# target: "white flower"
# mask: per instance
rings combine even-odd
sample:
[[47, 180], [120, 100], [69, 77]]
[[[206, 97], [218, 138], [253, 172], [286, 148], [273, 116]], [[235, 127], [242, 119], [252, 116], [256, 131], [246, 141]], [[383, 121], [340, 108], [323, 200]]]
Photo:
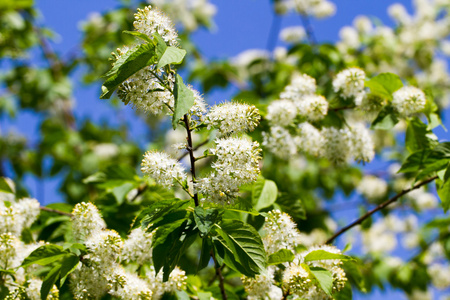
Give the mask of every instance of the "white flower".
[[285, 87], [284, 91], [280, 94], [280, 98], [290, 100], [295, 103], [298, 99], [305, 95], [311, 94], [315, 93], [316, 89], [316, 83], [315, 79], [305, 74], [294, 73], [292, 77], [291, 81], [289, 85]]
[[157, 183], [162, 185], [168, 187], [172, 186], [175, 180], [182, 181], [186, 178], [186, 174], [183, 169], [182, 165], [175, 159], [170, 157], [167, 153], [150, 151], [145, 153], [141, 166], [141, 170], [144, 174], [149, 176], [153, 178]]
[[298, 114], [306, 118], [310, 121], [317, 121], [323, 119], [327, 115], [328, 109], [328, 103], [324, 96], [318, 95], [306, 95], [296, 101], [295, 103], [298, 109]]
[[403, 116], [408, 116], [418, 112], [425, 108], [426, 100], [425, 95], [423, 91], [415, 87], [409, 86], [405, 86], [393, 93], [393, 99], [392, 104], [397, 111]]
[[136, 30], [151, 37], [156, 32], [158, 32], [164, 40], [167, 43], [171, 46], [178, 46], [178, 35], [170, 19], [166, 16], [160, 11], [156, 9], [152, 9], [150, 5], [142, 9], [138, 9], [135, 15], [135, 20], [133, 24]]
[[119, 154], [120, 151], [118, 146], [116, 144], [110, 143], [99, 143], [93, 147], [93, 151], [97, 157], [98, 156], [101, 159], [105, 160], [110, 159], [114, 157]]
[[445, 289], [449, 287], [450, 287], [450, 265], [434, 264], [428, 267], [428, 273], [434, 286], [439, 289]]
[[313, 15], [317, 18], [324, 18], [329, 17], [334, 15], [336, 11], [336, 7], [334, 3], [327, 1], [320, 1], [317, 5], [313, 7], [312, 11]]
[[272, 268], [264, 270], [261, 274], [257, 275], [253, 278], [242, 276], [241, 279], [243, 283], [245, 290], [248, 295], [248, 299], [252, 299], [257, 300], [261, 299], [268, 300], [273, 299], [268, 295], [271, 291], [272, 286], [274, 286], [274, 273]]
[[207, 114], [205, 118], [205, 122], [208, 126], [208, 129], [215, 127], [219, 129], [222, 134], [226, 134], [251, 131], [258, 126], [260, 118], [258, 109], [252, 105], [237, 103], [224, 103], [222, 104], [213, 106]]
[[364, 34], [366, 34], [370, 33], [373, 29], [373, 25], [371, 21], [367, 16], [361, 15], [359, 16], [358, 16], [354, 19], [353, 24], [358, 31]]
[[89, 254], [88, 256], [90, 261], [95, 263], [99, 265], [99, 268], [104, 267], [109, 267], [108, 265], [114, 262], [117, 258], [123, 245], [123, 241], [119, 235], [116, 231], [104, 229], [104, 230], [94, 232], [85, 242], [86, 247]]
[[271, 151], [275, 155], [283, 159], [289, 159], [293, 155], [297, 154], [297, 148], [299, 144], [298, 138], [297, 140], [290, 134], [288, 130], [280, 126], [271, 126], [270, 129], [270, 133], [264, 132], [262, 133], [263, 137], [263, 141], [262, 145]]
[[125, 240], [120, 257], [122, 261], [129, 262], [135, 262], [140, 265], [147, 262], [150, 262], [152, 258], [152, 242], [153, 232], [147, 232], [139, 227], [132, 230], [129, 235], [127, 240]]
[[324, 144], [324, 139], [320, 131], [308, 122], [304, 122], [298, 125], [299, 133], [298, 146], [300, 150], [305, 152], [313, 156], [321, 156]]
[[[190, 108], [189, 113], [191, 116], [195, 116], [199, 122], [203, 121], [204, 115], [205, 114], [207, 110], [205, 101], [200, 93], [192, 87], [188, 86], [189, 89], [193, 92], [194, 96], [194, 103], [192, 107]], [[195, 123], [192, 125], [194, 126], [197, 124]]]
[[290, 27], [287, 27], [281, 30], [280, 35], [280, 39], [288, 43], [297, 43], [301, 41], [306, 37], [306, 33], [304, 28], [301, 26], [294, 26]]
[[186, 288], [187, 282], [186, 284], [187, 278], [185, 272], [176, 266], [169, 276], [168, 282], [163, 282], [163, 274], [164, 276], [162, 269], [157, 276], [153, 266], [151, 266], [149, 271], [146, 274], [145, 278], [147, 282], [148, 282], [153, 293], [153, 299], [160, 299], [162, 295], [166, 292], [174, 292], [178, 290], [182, 290]]
[[149, 286], [145, 280], [138, 277], [136, 274], [127, 272], [119, 267], [116, 271], [118, 276], [116, 277], [120, 278], [120, 283], [113, 287], [108, 293], [112, 295], [121, 299], [138, 300], [151, 300], [153, 294]]
[[286, 213], [282, 212], [279, 210], [273, 210], [268, 212], [268, 216], [265, 218], [265, 222], [263, 228], [264, 235], [263, 240], [264, 245], [267, 253], [270, 254], [274, 253], [282, 249], [287, 249], [294, 250], [295, 246], [299, 243], [300, 232], [298, 231], [297, 226], [290, 216]]
[[344, 98], [348, 98], [355, 97], [355, 104], [358, 105], [361, 103], [364, 93], [364, 88], [365, 74], [363, 70], [356, 68], [348, 68], [338, 73], [333, 81], [333, 87], [335, 92], [340, 92]]
[[321, 132], [325, 142], [323, 150], [323, 156], [332, 162], [338, 165], [348, 162], [351, 155], [351, 143], [352, 135], [351, 131], [347, 128], [343, 128], [339, 129], [332, 127], [326, 127], [321, 130]]
[[0, 201], [0, 233], [11, 233], [19, 237], [21, 234], [24, 228], [28, 228], [37, 218], [40, 213], [40, 206], [39, 202], [35, 199], [28, 198], [24, 198], [7, 206], [4, 201]]
[[267, 109], [267, 114], [266, 118], [272, 125], [287, 126], [293, 124], [294, 120], [297, 115], [297, 108], [292, 101], [288, 100], [277, 100], [272, 102], [271, 102]]
[[341, 39], [341, 43], [347, 47], [354, 49], [355, 49], [359, 48], [361, 44], [358, 32], [352, 27], [348, 26], [345, 26], [340, 29], [339, 34], [339, 35]]
[[241, 185], [250, 183], [256, 180], [260, 172], [259, 166], [260, 154], [261, 150], [258, 143], [244, 138], [236, 138], [230, 137], [216, 140], [216, 148], [210, 150], [211, 153], [217, 156], [217, 160], [212, 165], [214, 172], [207, 177], [203, 178], [199, 178], [195, 186], [201, 194], [207, 196], [207, 200], [221, 204], [231, 204], [237, 196]]
[[[28, 280], [28, 285], [25, 290], [27, 296], [29, 300], [39, 300], [41, 299], [41, 295], [40, 290], [43, 282], [39, 279], [32, 279]], [[59, 292], [56, 286], [54, 285], [53, 285], [46, 299], [49, 300], [55, 300], [59, 299]]]
[[371, 135], [370, 131], [361, 123], [357, 123], [352, 125], [351, 130], [351, 149], [353, 157], [356, 161], [369, 162], [373, 159], [375, 154], [374, 149], [374, 144]]
[[357, 191], [370, 201], [374, 201], [379, 200], [386, 196], [388, 188], [386, 181], [378, 177], [371, 175], [367, 175], [362, 178], [357, 188]]
[[72, 229], [74, 237], [78, 240], [82, 240], [88, 238], [92, 234], [106, 228], [106, 225], [99, 212], [96, 206], [91, 203], [82, 202], [75, 205], [75, 206], [72, 212], [73, 218], [72, 225]]

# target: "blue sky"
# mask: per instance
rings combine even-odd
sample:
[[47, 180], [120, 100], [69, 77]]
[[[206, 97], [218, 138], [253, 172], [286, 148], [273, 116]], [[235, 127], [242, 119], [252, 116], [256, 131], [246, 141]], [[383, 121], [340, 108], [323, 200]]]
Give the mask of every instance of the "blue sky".
[[[213, 31], [201, 30], [192, 36], [199, 46], [204, 55], [211, 58], [224, 58], [236, 55], [245, 50], [253, 48], [265, 49], [273, 16], [270, 0], [215, 0], [211, 1], [218, 7], [218, 12], [214, 20], [217, 26]], [[42, 14], [41, 22], [55, 31], [58, 35], [52, 44], [55, 50], [61, 53], [66, 53], [72, 50], [81, 40], [80, 21], [85, 20], [92, 12], [103, 12], [119, 6], [119, 0], [82, 0], [74, 1], [36, 0], [37, 5]], [[318, 41], [337, 41], [339, 29], [343, 26], [350, 25], [355, 17], [362, 14], [376, 17], [386, 24], [393, 25], [387, 15], [387, 7], [396, 2], [403, 3], [411, 12], [411, 1], [363, 0], [335, 0], [337, 7], [337, 12], [335, 16], [324, 20], [311, 20]], [[78, 72], [74, 75], [75, 96], [76, 100], [75, 113], [78, 117], [98, 120], [114, 118], [113, 111], [105, 101], [98, 98], [100, 93], [99, 85], [87, 86], [81, 85]], [[3, 133], [13, 130], [21, 133], [33, 140], [37, 139], [38, 125], [41, 119], [32, 113], [23, 112], [14, 120], [4, 119], [0, 120], [0, 127]], [[59, 195], [55, 193], [59, 180], [57, 179], [46, 180], [44, 185], [45, 203], [61, 201]], [[354, 299], [406, 299], [402, 293], [389, 290], [387, 295], [377, 291], [368, 296], [355, 295]], [[129, 124], [137, 135], [143, 134], [145, 126], [141, 121], [131, 121], [133, 114], [130, 107], [123, 107], [124, 113], [130, 120]], [[292, 14], [283, 17], [281, 21], [281, 27], [301, 25], [300, 18]], [[30, 177], [27, 181], [32, 196], [39, 197], [37, 186], [43, 184]], [[221, 101], [228, 97], [228, 93], [222, 91], [213, 92], [209, 102]], [[445, 138], [445, 132], [440, 129], [439, 134], [440, 138]], [[351, 212], [346, 217], [352, 216]]]

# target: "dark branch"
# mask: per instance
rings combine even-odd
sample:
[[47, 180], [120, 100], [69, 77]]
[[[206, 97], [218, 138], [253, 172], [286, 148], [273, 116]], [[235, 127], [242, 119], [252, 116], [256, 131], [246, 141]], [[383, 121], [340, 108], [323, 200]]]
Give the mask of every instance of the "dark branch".
[[417, 189], [424, 185], [428, 184], [438, 178], [438, 176], [435, 176], [419, 183], [408, 189], [402, 191], [390, 199], [377, 206], [377, 207], [369, 211], [359, 218], [350, 224], [337, 231], [333, 236], [328, 239], [325, 243], [328, 244], [332, 242], [339, 236], [353, 227], [360, 224], [365, 220], [375, 213], [381, 210], [386, 207], [392, 203], [397, 201], [399, 198], [413, 190]]
[[[189, 119], [187, 114], [185, 114], [183, 120], [185, 124], [187, 133], [187, 140], [188, 146], [187, 148], [190, 158], [191, 167], [192, 181], [194, 185], [196, 181], [195, 163], [194, 150], [194, 148], [193, 150], [191, 131], [189, 124]], [[199, 206], [198, 194], [194, 193], [194, 197], [195, 206]]]
[[[196, 146], [191, 150], [195, 151], [199, 149], [199, 148], [205, 145], [209, 142], [209, 139], [207, 139], [205, 140]], [[178, 161], [182, 160], [185, 156], [189, 154], [189, 152], [186, 152], [182, 154], [178, 159]]]
[[214, 264], [216, 268], [216, 277], [218, 277], [219, 281], [219, 287], [221, 291], [222, 298], [223, 300], [227, 300], [227, 296], [226, 291], [224, 285], [224, 276], [223, 276], [221, 268], [218, 264], [213, 251], [211, 251], [211, 257], [213, 258]]
[[72, 217], [74, 216], [70, 213], [64, 212], [59, 210], [53, 209], [46, 207], [40, 206], [40, 210], [49, 212], [54, 213], [61, 215], [70, 216], [68, 217]]

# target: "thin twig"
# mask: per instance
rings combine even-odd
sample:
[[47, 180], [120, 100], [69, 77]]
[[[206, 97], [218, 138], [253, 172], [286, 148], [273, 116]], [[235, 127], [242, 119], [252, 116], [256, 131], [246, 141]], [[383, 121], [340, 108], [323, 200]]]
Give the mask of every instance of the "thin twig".
[[70, 213], [64, 212], [59, 210], [53, 209], [46, 207], [40, 206], [40, 210], [49, 212], [54, 213], [61, 215], [70, 216], [68, 217], [72, 217], [74, 216]]
[[130, 202], [133, 202], [141, 195], [147, 190], [148, 186], [147, 184], [144, 184], [140, 186], [139, 185], [136, 195], [135, 194], [131, 200], [130, 198]]
[[[209, 142], [209, 139], [207, 139], [205, 140], [196, 146], [191, 150], [195, 151], [199, 149], [199, 148], [205, 145]], [[182, 160], [185, 156], [189, 154], [189, 152], [186, 152], [182, 154], [178, 159], [178, 161]]]
[[[195, 163], [194, 150], [192, 145], [192, 141], [191, 130], [189, 126], [189, 121], [188, 116], [186, 113], [183, 120], [185, 124], [187, 133], [187, 139], [188, 145], [187, 149], [189, 153], [191, 166], [192, 181], [195, 186], [196, 179], [195, 168]], [[195, 206], [199, 206], [198, 194], [194, 192], [193, 199], [194, 197]]]
[[360, 224], [365, 220], [375, 213], [386, 207], [390, 204], [398, 200], [399, 198], [413, 190], [417, 189], [424, 185], [428, 184], [438, 178], [438, 176], [434, 176], [419, 183], [408, 189], [402, 191], [390, 199], [377, 206], [377, 207], [369, 211], [355, 221], [344, 227], [338, 231], [324, 243], [328, 244], [332, 242], [339, 236], [353, 227]]
[[338, 111], [344, 110], [351, 109], [355, 108], [354, 104], [353, 106], [347, 106], [334, 108], [330, 108], [330, 110], [335, 111], [335, 112]]
[[266, 47], [268, 51], [272, 52], [276, 44], [276, 43], [280, 29], [282, 19], [275, 13], [273, 13], [273, 16], [271, 25], [267, 41], [267, 43]]
[[220, 265], [219, 267], [213, 251], [211, 251], [211, 257], [213, 258], [214, 264], [216, 268], [216, 277], [218, 277], [219, 281], [219, 287], [221, 291], [222, 298], [223, 300], [227, 300], [227, 296], [226, 291], [224, 285], [224, 279], [225, 281]]
[[317, 43], [317, 42], [312, 25], [311, 24], [308, 16], [306, 15], [300, 14], [300, 18], [302, 22], [304, 28], [305, 28], [309, 44], [312, 46], [316, 45]]

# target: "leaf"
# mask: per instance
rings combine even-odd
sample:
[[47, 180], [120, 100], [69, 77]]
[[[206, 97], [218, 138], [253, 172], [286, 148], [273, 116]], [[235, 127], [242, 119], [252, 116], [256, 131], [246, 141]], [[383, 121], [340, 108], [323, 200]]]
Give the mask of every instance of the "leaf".
[[389, 130], [393, 128], [398, 122], [399, 121], [397, 116], [395, 112], [394, 111], [393, 107], [388, 105], [388, 106], [383, 107], [383, 108], [372, 123], [371, 126], [372, 129]]
[[333, 295], [334, 299], [337, 300], [351, 300], [353, 299], [352, 290], [351, 284], [347, 281], [344, 287], [338, 292], [334, 294]]
[[194, 210], [194, 219], [200, 232], [202, 237], [206, 236], [210, 231], [212, 227], [214, 224], [219, 222], [223, 214], [223, 210], [221, 213], [218, 209], [213, 208], [211, 209], [205, 209], [199, 206], [197, 206]]
[[57, 245], [49, 244], [50, 245], [45, 245], [38, 248], [32, 252], [30, 254], [22, 263], [21, 267], [25, 267], [33, 264], [46, 265], [58, 260], [67, 255], [69, 251], [63, 249], [62, 247]]
[[[423, 166], [430, 152], [427, 150], [421, 150], [416, 152], [415, 152], [408, 156], [398, 172], [399, 173], [403, 173], [416, 172], [420, 170]], [[429, 163], [431, 163], [429, 159]]]
[[367, 81], [365, 84], [366, 87], [370, 88], [371, 93], [375, 95], [383, 98], [392, 100], [392, 93], [404, 86], [399, 76], [391, 73], [382, 73]]
[[4, 286], [6, 285], [1, 285], [0, 288], [0, 299], [6, 299], [6, 297], [9, 293], [9, 291], [8, 287]]
[[102, 99], [109, 99], [116, 88], [124, 81], [141, 69], [156, 62], [157, 56], [155, 49], [155, 45], [152, 43], [142, 44], [137, 46], [121, 56], [114, 64], [113, 68], [104, 76], [109, 78], [102, 84], [102, 93], [100, 97]]
[[124, 182], [124, 183], [111, 189], [111, 191], [110, 191], [114, 196], [116, 200], [118, 205], [120, 205], [124, 202], [125, 198], [125, 197], [135, 186], [135, 184], [131, 182]]
[[219, 240], [235, 257], [236, 262], [242, 267], [244, 271], [243, 274], [252, 278], [266, 268], [266, 261], [267, 261], [263, 243], [259, 234], [252, 226], [238, 220], [223, 220], [220, 225], [215, 228], [216, 231], [221, 238]]
[[13, 187], [10, 186], [10, 184], [5, 177], [0, 177], [0, 190], [1, 192], [14, 194], [14, 190]]
[[56, 281], [60, 274], [61, 268], [61, 264], [57, 264], [57, 265], [53, 267], [44, 279], [40, 290], [41, 294], [41, 300], [46, 300], [49, 293]]
[[174, 112], [172, 122], [173, 129], [176, 129], [178, 122], [190, 109], [194, 103], [194, 95], [191, 89], [188, 88], [183, 82], [182, 78], [177, 73], [176, 77], [174, 91], [175, 102], [174, 107]]
[[435, 140], [434, 135], [421, 120], [417, 118], [414, 118], [408, 121], [408, 126], [406, 132], [405, 143], [407, 150], [411, 153], [421, 150], [427, 149], [432, 146], [432, 141]]
[[319, 284], [319, 285], [322, 289], [327, 295], [331, 296], [332, 292], [333, 280], [331, 272], [323, 268], [317, 267], [310, 267], [310, 271], [312, 275], [316, 278]]
[[197, 273], [208, 265], [211, 258], [211, 253], [210, 255], [212, 248], [212, 244], [209, 238], [205, 238], [203, 239], [202, 240], [202, 245], [199, 263], [197, 269]]
[[346, 255], [333, 253], [328, 252], [324, 250], [314, 250], [316, 251], [312, 251], [305, 256], [304, 261], [307, 262], [321, 260], [329, 260], [333, 259], [346, 260], [355, 260], [351, 257]]
[[255, 210], [259, 211], [264, 208], [271, 206], [275, 202], [277, 198], [278, 190], [276, 184], [272, 180], [268, 180], [260, 177], [253, 187], [252, 196], [252, 202]]
[[172, 198], [172, 200], [162, 201], [156, 202], [142, 212], [138, 217], [138, 219], [141, 218], [141, 225], [144, 230], [151, 231], [158, 227], [179, 220], [184, 219], [187, 213], [186, 209], [189, 205], [190, 201], [188, 200], [183, 200], [175, 199], [175, 202]]
[[286, 249], [282, 249], [268, 256], [268, 265], [275, 265], [287, 262], [291, 262], [294, 260], [295, 256], [291, 250]]
[[123, 31], [123, 33], [131, 35], [139, 38], [145, 41], [146, 42], [150, 43], [154, 43], [152, 39], [147, 35], [143, 33], [136, 31]]
[[441, 183], [437, 189], [437, 192], [441, 201], [442, 206], [445, 213], [449, 210], [450, 206], [450, 180], [448, 179]]
[[283, 211], [287, 213], [295, 219], [300, 219], [305, 220], [306, 218], [306, 212], [305, 207], [302, 200], [295, 197], [293, 197], [289, 194], [282, 194], [276, 199], [276, 204], [278, 204], [282, 210]]
[[61, 263], [61, 267], [60, 278], [61, 278], [60, 283], [61, 287], [64, 283], [68, 275], [73, 272], [76, 268], [80, 260], [78, 256], [73, 254], [71, 254], [63, 259]]
[[186, 50], [177, 48], [175, 47], [170, 46], [166, 48], [164, 52], [160, 58], [158, 63], [157, 68], [162, 68], [170, 64], [181, 64], [186, 54]]

